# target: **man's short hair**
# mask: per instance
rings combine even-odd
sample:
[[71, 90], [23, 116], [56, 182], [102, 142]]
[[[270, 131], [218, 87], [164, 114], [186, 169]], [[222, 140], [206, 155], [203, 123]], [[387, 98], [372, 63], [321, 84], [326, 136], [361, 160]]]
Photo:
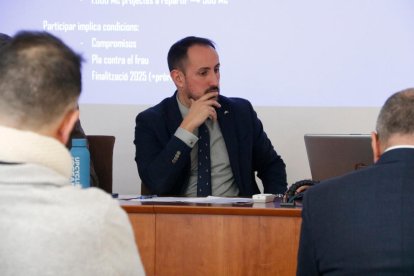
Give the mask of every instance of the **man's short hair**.
[[54, 120], [65, 112], [72, 104], [74, 109], [81, 90], [81, 56], [75, 53], [58, 38], [46, 32], [31, 32], [23, 31], [14, 36], [0, 51], [0, 116], [6, 116], [13, 119], [21, 128], [37, 128]]
[[387, 99], [380, 112], [377, 121], [376, 129], [379, 139], [382, 143], [386, 143], [391, 136], [395, 134], [408, 135], [414, 135], [414, 89], [410, 88], [396, 93], [391, 96]]
[[175, 69], [178, 69], [184, 71], [184, 63], [187, 59], [187, 54], [188, 50], [191, 46], [196, 45], [209, 46], [215, 49], [214, 42], [206, 38], [197, 37], [193, 36], [188, 36], [178, 41], [172, 45], [168, 53], [167, 59], [170, 72]]

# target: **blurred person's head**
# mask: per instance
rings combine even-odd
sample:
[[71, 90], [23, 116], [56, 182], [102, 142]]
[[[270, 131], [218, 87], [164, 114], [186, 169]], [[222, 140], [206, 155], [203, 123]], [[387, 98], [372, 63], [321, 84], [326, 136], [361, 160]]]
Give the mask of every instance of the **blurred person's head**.
[[82, 58], [74, 52], [59, 39], [52, 35], [44, 32], [31, 32], [23, 31], [14, 36], [0, 51], [0, 125], [8, 127], [36, 132], [43, 135], [54, 137], [63, 143], [67, 141], [71, 130], [78, 117], [77, 103], [81, 90], [81, 66]]
[[374, 158], [376, 162], [382, 153], [388, 148], [401, 145], [410, 145], [414, 146], [414, 89], [410, 88], [396, 93], [389, 97], [381, 109], [377, 120], [376, 131], [372, 133], [372, 145], [374, 153]]
[[0, 33], [0, 49], [5, 45], [10, 42], [11, 38], [11, 37], [6, 34]]

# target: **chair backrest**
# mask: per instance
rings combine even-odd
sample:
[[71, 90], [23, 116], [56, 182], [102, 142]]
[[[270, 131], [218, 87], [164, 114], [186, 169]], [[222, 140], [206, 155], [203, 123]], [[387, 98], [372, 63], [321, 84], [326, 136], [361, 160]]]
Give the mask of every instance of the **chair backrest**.
[[115, 136], [101, 135], [86, 135], [89, 145], [89, 149], [92, 162], [99, 181], [99, 187], [109, 193], [112, 193], [113, 169], [113, 152], [115, 141]]

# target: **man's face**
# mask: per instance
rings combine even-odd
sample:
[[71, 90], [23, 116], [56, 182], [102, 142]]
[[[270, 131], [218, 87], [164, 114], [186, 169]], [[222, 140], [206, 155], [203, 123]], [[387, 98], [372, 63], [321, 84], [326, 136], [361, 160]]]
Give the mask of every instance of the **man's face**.
[[184, 77], [183, 85], [181, 90], [188, 99], [198, 100], [202, 96], [209, 92], [219, 92], [219, 87], [220, 73], [219, 68], [220, 66], [218, 54], [211, 46], [195, 45], [189, 48], [187, 54], [188, 58], [184, 65], [183, 77]]

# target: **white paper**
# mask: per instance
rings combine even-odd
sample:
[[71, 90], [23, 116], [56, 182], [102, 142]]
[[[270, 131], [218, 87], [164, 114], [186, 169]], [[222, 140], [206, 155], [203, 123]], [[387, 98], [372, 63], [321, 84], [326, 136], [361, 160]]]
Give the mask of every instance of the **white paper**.
[[143, 198], [139, 196], [134, 198], [135, 197], [122, 197], [118, 198], [121, 199], [140, 202], [155, 202], [172, 203], [176, 202], [189, 203], [199, 203], [216, 204], [220, 204], [243, 203], [251, 203], [254, 201], [250, 198], [223, 197], [210, 196], [206, 197], [161, 197]]

